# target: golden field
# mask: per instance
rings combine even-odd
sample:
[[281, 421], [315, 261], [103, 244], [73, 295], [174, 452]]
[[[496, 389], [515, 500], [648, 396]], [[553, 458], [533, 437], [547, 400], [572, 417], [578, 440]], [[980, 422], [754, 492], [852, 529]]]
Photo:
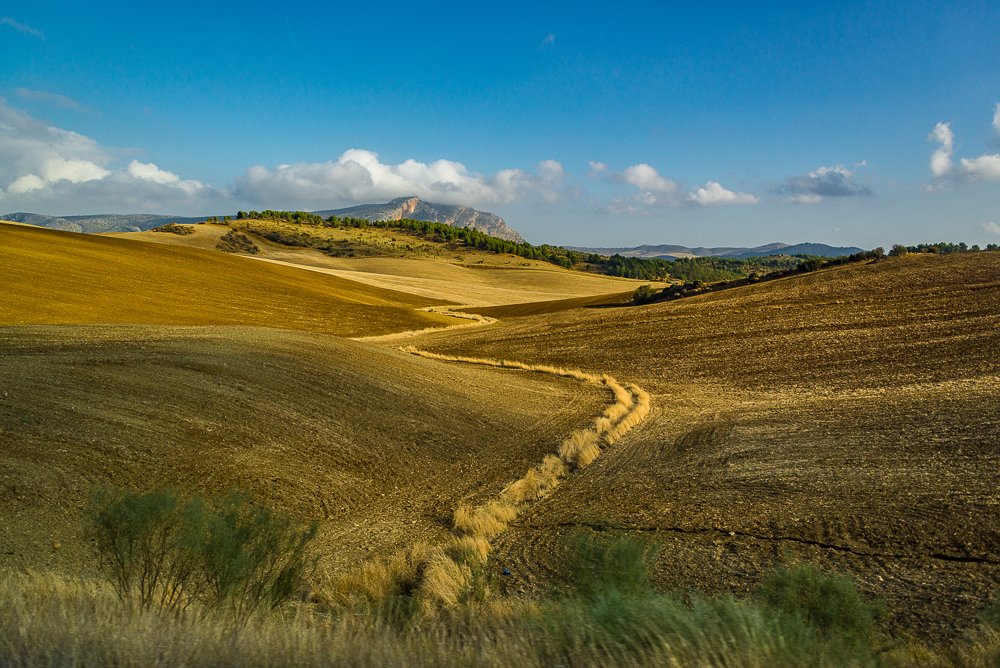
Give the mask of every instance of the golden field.
[[[492, 597], [455, 613], [494, 621], [426, 621], [412, 633], [298, 604], [305, 626], [268, 621], [264, 638], [310, 663], [424, 663], [544, 665], [553, 661], [597, 665], [613, 656], [623, 661], [796, 665], [814, 650], [792, 650], [758, 610], [741, 610], [741, 640], [725, 631], [629, 654], [614, 644], [583, 654], [535, 654], [533, 620], [574, 581], [571, 535], [632, 536], [659, 548], [651, 569], [655, 586], [683, 597], [748, 594], [781, 563], [805, 561], [853, 576], [864, 595], [886, 601], [885, 634], [945, 645], [963, 637], [1000, 583], [1000, 361], [1000, 253], [909, 256], [831, 269], [666, 303], [632, 307], [626, 298], [639, 282], [579, 273], [517, 258], [413, 244], [386, 231], [341, 231], [356, 257], [333, 257], [252, 237], [263, 253], [256, 260], [213, 250], [224, 226], [200, 225], [188, 237], [149, 232], [92, 237], [0, 223], [0, 263], [5, 296], [0, 309], [0, 556], [7, 574], [0, 591], [12, 610], [45, 609], [35, 620], [75, 616], [112, 598], [92, 580], [95, 560], [81, 521], [89, 493], [99, 484], [148, 489], [167, 483], [186, 494], [220, 495], [239, 487], [273, 508], [319, 523], [312, 599], [333, 606], [346, 582], [400, 577], [397, 566], [422, 583], [456, 574], [437, 600], [453, 610], [456, 590], [486, 572]], [[148, 656], [150, 628], [178, 638], [194, 632], [188, 621], [124, 617], [100, 607], [101, 628], [127, 627], [109, 656]], [[498, 321], [484, 326], [427, 309], [470, 311]], [[221, 627], [206, 626], [196, 642], [219, 649]], [[249, 644], [230, 644], [225, 662], [246, 663]], [[970, 662], [995, 655], [996, 639], [988, 636]], [[23, 629], [23, 613], [0, 618], [0, 628]], [[190, 648], [170, 639], [175, 660]], [[337, 637], [342, 655], [322, 650]], [[465, 549], [475, 570], [453, 556]], [[384, 336], [417, 331], [400, 343]], [[421, 335], [420, 329], [466, 325]], [[49, 572], [14, 576], [14, 568]]]

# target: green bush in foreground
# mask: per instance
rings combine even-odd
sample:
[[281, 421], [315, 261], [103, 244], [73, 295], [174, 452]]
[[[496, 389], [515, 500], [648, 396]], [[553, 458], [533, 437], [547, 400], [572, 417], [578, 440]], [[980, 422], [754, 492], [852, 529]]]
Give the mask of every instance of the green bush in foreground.
[[869, 605], [861, 597], [852, 579], [848, 576], [825, 572], [808, 563], [798, 563], [778, 568], [769, 575], [755, 593], [755, 599], [777, 612], [798, 618], [825, 636], [834, 636], [861, 642], [869, 640], [881, 611], [878, 606]]
[[316, 523], [305, 527], [234, 492], [213, 506], [199, 497], [185, 500], [168, 488], [141, 493], [102, 488], [93, 495], [87, 518], [103, 573], [126, 608], [155, 609], [177, 612], [197, 601], [210, 608], [226, 608], [241, 623], [257, 611], [277, 607], [300, 590], [310, 563], [306, 549], [316, 533]]

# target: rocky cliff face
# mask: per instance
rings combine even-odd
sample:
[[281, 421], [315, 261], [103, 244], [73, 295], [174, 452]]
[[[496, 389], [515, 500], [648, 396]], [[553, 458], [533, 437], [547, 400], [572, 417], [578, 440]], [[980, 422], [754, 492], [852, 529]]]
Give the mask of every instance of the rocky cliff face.
[[373, 220], [397, 220], [405, 218], [442, 223], [458, 227], [471, 228], [499, 238], [519, 242], [525, 241], [520, 234], [508, 226], [503, 219], [495, 214], [467, 207], [426, 202], [416, 196], [397, 198], [383, 204], [366, 204], [340, 209], [314, 212], [324, 216], [352, 217]]

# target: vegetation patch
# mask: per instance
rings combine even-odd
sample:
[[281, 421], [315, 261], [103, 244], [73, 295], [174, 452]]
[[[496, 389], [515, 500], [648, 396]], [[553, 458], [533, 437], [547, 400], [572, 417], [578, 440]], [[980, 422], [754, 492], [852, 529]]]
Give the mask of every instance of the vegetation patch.
[[175, 491], [165, 488], [142, 493], [103, 488], [93, 495], [88, 515], [89, 528], [101, 570], [125, 608], [178, 612], [197, 602], [208, 608], [225, 609], [241, 624], [259, 611], [277, 608], [302, 591], [312, 562], [306, 549], [318, 530], [315, 522], [304, 526], [235, 492], [212, 504], [199, 497], [183, 500]]
[[195, 231], [193, 225], [184, 225], [176, 223], [168, 223], [160, 226], [155, 227], [150, 230], [152, 232], [166, 233], [184, 236], [194, 234]]
[[234, 231], [230, 231], [221, 237], [216, 247], [217, 249], [225, 252], [258, 255], [261, 253], [259, 247], [248, 237], [244, 234]]

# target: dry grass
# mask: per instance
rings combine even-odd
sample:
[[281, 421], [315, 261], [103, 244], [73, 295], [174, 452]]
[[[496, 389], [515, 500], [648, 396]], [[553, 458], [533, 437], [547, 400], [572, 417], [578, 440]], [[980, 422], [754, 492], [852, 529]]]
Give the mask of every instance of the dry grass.
[[[480, 565], [488, 557], [489, 541], [504, 531], [513, 519], [529, 505], [551, 494], [568, 473], [588, 466], [600, 456], [602, 440], [608, 446], [645, 418], [649, 410], [649, 395], [636, 386], [624, 387], [612, 377], [548, 365], [531, 365], [516, 361], [442, 355], [420, 350], [410, 346], [399, 349], [416, 356], [437, 360], [492, 367], [517, 369], [568, 378], [606, 387], [611, 393], [612, 403], [595, 421], [592, 427], [576, 430], [559, 445], [558, 456], [547, 455], [541, 464], [528, 470], [523, 477], [509, 484], [498, 497], [480, 506], [459, 505], [454, 514], [453, 531], [456, 537], [440, 551], [430, 556], [420, 586], [423, 599], [430, 607], [437, 605], [451, 606], [460, 600], [471, 584], [472, 576], [469, 564]], [[468, 551], [470, 541], [486, 551]]]
[[[455, 323], [453, 318], [417, 309], [442, 302], [372, 287], [336, 277], [256, 262], [226, 254], [166, 245], [138, 243], [120, 239], [0, 224], [0, 264], [3, 268], [4, 299], [0, 300], [0, 324], [87, 324], [240, 325], [316, 331], [346, 336], [362, 336]], [[153, 233], [158, 237], [183, 238]]]
[[[358, 257], [331, 257], [313, 249], [288, 247], [270, 242], [260, 236], [248, 233], [262, 252], [262, 258], [269, 262], [309, 268], [314, 271], [344, 278], [386, 290], [405, 292], [432, 300], [447, 300], [454, 303], [481, 306], [548, 302], [566, 299], [592, 300], [601, 295], [629, 296], [641, 282], [562, 269], [549, 263], [461, 248], [450, 248], [448, 244], [415, 239], [395, 230], [341, 230], [329, 228], [308, 228], [310, 232], [344, 244], [344, 252], [356, 249]], [[119, 237], [156, 243], [213, 249], [219, 237], [230, 228], [211, 225], [196, 225], [196, 233], [186, 237], [145, 232], [114, 235]], [[296, 226], [273, 221], [254, 221], [254, 225], [285, 232], [296, 232]], [[600, 303], [608, 300], [602, 297], [595, 300]]]

